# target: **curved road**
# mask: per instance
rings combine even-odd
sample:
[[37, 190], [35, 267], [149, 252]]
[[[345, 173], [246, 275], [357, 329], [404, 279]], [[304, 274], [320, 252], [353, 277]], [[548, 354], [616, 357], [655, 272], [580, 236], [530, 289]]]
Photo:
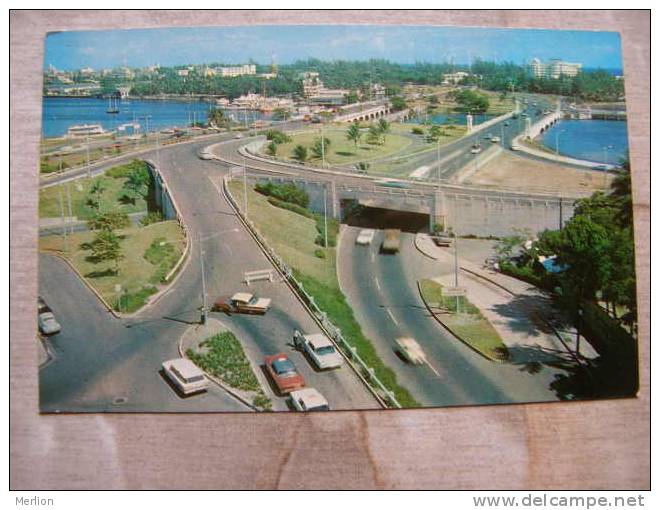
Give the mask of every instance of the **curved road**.
[[[338, 271], [342, 289], [365, 333], [372, 341], [385, 363], [393, 369], [402, 385], [409, 389], [417, 400], [425, 405], [466, 405], [557, 400], [558, 396], [548, 387], [557, 371], [547, 366], [541, 367], [539, 373], [530, 374], [520, 365], [501, 364], [487, 360], [470, 349], [446, 331], [429, 313], [419, 295], [416, 283], [418, 279], [438, 276], [454, 271], [450, 266], [423, 256], [413, 245], [414, 233], [402, 233], [401, 251], [396, 255], [378, 254], [384, 235], [379, 230], [371, 246], [356, 246], [355, 241], [360, 228], [344, 226], [338, 253]], [[416, 339], [428, 357], [429, 365], [414, 366], [404, 362], [395, 351], [395, 338], [409, 336]]]
[[[40, 291], [62, 321], [63, 333], [51, 338], [55, 348], [60, 342], [67, 347], [42, 371], [40, 380], [42, 409], [46, 411], [113, 411], [119, 408], [112, 400], [128, 395], [120, 409], [150, 411], [231, 411], [248, 409], [214, 390], [205, 395], [181, 399], [175, 394], [165, 395], [163, 388], [170, 389], [156, 371], [163, 360], [177, 356], [176, 345], [182, 331], [199, 321], [201, 301], [200, 244], [194, 242], [192, 252], [176, 282], [156, 303], [133, 318], [118, 320], [105, 312], [73, 273], [45, 256], [40, 261]], [[217, 297], [248, 289], [243, 282], [243, 271], [270, 268], [270, 264], [218, 191], [225, 168], [216, 162], [202, 161], [197, 156], [199, 149], [210, 142], [204, 141], [161, 149], [158, 156], [155, 151], [142, 156], [160, 162], [159, 167], [176, 199], [192, 239], [203, 238], [206, 283], [209, 302]], [[290, 345], [293, 328], [314, 333], [319, 329], [285, 283], [256, 282], [249, 288], [261, 296], [273, 298], [273, 307], [264, 317], [212, 314], [237, 334], [254, 364], [261, 364], [265, 355], [283, 351], [288, 353], [311, 387], [315, 387], [324, 394], [333, 409], [379, 408], [376, 400], [349, 367], [321, 373], [314, 370], [305, 357]], [[287, 409], [285, 398], [274, 396], [271, 388], [266, 386], [276, 409]], [[70, 369], [72, 365], [86, 367], [82, 375]], [[89, 344], [90, 334], [98, 339]], [[94, 301], [92, 311], [88, 307], [89, 301]]]

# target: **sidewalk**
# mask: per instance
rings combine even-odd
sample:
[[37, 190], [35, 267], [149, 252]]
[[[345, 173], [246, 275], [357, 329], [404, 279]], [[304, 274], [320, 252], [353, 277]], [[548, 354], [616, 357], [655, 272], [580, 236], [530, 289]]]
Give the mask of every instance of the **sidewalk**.
[[[563, 319], [547, 294], [527, 283], [492, 270], [482, 268], [475, 264], [464, 259], [458, 259], [461, 270], [459, 285], [466, 289], [468, 299], [477, 307], [499, 333], [510, 352], [512, 363], [547, 362], [573, 358], [571, 353], [575, 348], [576, 330], [572, 327], [562, 328]], [[428, 234], [416, 234], [415, 245], [418, 250], [428, 257], [453, 265], [453, 250], [449, 248], [440, 248], [435, 245]], [[592, 359], [599, 355], [583, 337], [580, 342], [580, 352], [583, 358]], [[443, 285], [453, 286], [453, 275], [447, 274], [436, 279]]]

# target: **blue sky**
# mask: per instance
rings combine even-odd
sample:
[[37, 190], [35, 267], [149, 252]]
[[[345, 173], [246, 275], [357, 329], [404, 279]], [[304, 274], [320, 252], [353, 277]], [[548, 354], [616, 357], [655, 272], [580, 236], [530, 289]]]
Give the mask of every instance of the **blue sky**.
[[314, 26], [265, 26], [62, 32], [49, 34], [46, 40], [44, 68], [51, 64], [60, 69], [76, 69], [88, 66], [96, 69], [125, 65], [139, 67], [157, 63], [166, 66], [212, 62], [241, 63], [251, 58], [260, 63], [270, 63], [273, 54], [277, 63], [284, 64], [311, 57], [327, 60], [365, 60], [371, 58], [383, 58], [400, 63], [452, 61], [457, 64], [466, 64], [475, 58], [523, 63], [534, 57], [542, 59], [558, 58], [573, 62], [582, 62], [585, 67], [622, 68], [619, 33], [601, 32], [416, 26], [318, 25]]

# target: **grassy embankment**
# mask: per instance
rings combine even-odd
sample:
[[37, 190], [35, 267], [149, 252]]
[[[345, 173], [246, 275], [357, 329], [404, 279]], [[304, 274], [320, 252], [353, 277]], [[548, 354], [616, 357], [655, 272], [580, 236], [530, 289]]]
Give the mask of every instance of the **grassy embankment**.
[[219, 379], [229, 386], [236, 389], [254, 394], [252, 401], [254, 405], [263, 409], [272, 409], [272, 402], [264, 393], [245, 353], [241, 344], [232, 332], [225, 331], [201, 341], [196, 349], [190, 348], [186, 349], [186, 356], [203, 370]]
[[508, 351], [501, 338], [492, 325], [465, 296], [458, 297], [459, 313], [456, 313], [456, 297], [443, 296], [442, 290], [443, 286], [434, 280], [424, 279], [419, 282], [420, 291], [424, 300], [444, 325], [460, 339], [488, 358], [494, 360], [504, 360], [508, 358]]
[[[146, 225], [133, 225], [129, 222], [124, 226], [113, 231], [119, 238], [121, 258], [117, 263], [110, 260], [99, 261], [92, 256], [91, 245], [99, 231], [86, 231], [71, 233], [65, 239], [59, 234], [39, 238], [39, 249], [57, 252], [70, 261], [73, 265], [110, 305], [120, 312], [134, 312], [145, 304], [149, 296], [158, 291], [165, 277], [178, 261], [185, 247], [185, 239], [182, 230], [177, 221], [156, 221]], [[95, 211], [89, 203], [90, 191], [95, 182], [101, 182], [105, 190], [101, 195], [100, 213], [154, 212], [149, 196], [137, 198], [133, 204], [123, 199], [122, 187], [129, 171], [142, 166], [143, 162], [134, 162], [108, 170], [107, 175], [70, 183], [73, 214], [80, 219], [88, 220], [94, 217]], [[66, 193], [63, 185], [42, 190], [40, 197], [39, 210], [41, 217], [60, 216], [60, 191], [65, 201]], [[115, 289], [115, 285], [121, 285], [121, 299]], [[158, 220], [157, 214], [149, 219]]]
[[[339, 288], [336, 272], [336, 251], [335, 247], [322, 248], [316, 243], [319, 233], [316, 219], [269, 204], [268, 198], [256, 192], [250, 187], [248, 191], [248, 206], [250, 213], [250, 218], [277, 254], [293, 269], [297, 279], [301, 281], [307, 292], [313, 296], [318, 306], [327, 313], [333, 324], [341, 329], [343, 335], [357, 350], [358, 355], [374, 370], [376, 375], [394, 394], [403, 407], [418, 407], [419, 405], [406, 389], [398, 384], [395, 373], [381, 361], [371, 343], [364, 335], [349, 306]], [[237, 180], [229, 184], [232, 194], [238, 197], [243, 197], [243, 184]], [[329, 230], [334, 229], [329, 238], [335, 235], [339, 224], [331, 223]]]

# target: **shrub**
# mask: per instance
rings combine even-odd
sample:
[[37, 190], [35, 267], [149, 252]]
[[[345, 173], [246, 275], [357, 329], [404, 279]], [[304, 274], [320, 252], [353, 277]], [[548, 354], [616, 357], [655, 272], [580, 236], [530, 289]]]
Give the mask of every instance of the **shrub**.
[[135, 311], [143, 306], [151, 295], [157, 292], [157, 288], [152, 286], [146, 286], [134, 292], [122, 294], [119, 299], [114, 301], [114, 309], [121, 312], [128, 313]]
[[272, 156], [276, 156], [278, 147], [277, 143], [273, 141], [267, 145], [266, 151], [268, 155]]
[[307, 148], [302, 145], [298, 144], [293, 150], [293, 158], [301, 162], [303, 162], [307, 160], [308, 155]]
[[146, 162], [141, 160], [134, 160], [129, 163], [111, 168], [106, 171], [105, 175], [112, 178], [128, 178], [132, 172], [148, 172], [149, 168]]
[[314, 213], [305, 208], [298, 205], [283, 201], [273, 197], [268, 197], [268, 201], [271, 205], [287, 210], [294, 212], [308, 218], [314, 218]]
[[413, 127], [411, 131], [414, 134], [419, 135], [423, 135], [424, 133], [424, 129], [420, 127]]
[[280, 200], [298, 205], [305, 208], [309, 205], [309, 196], [306, 191], [293, 184], [276, 184], [269, 182], [264, 184], [258, 183], [254, 188], [257, 192], [267, 196], [274, 197]]
[[130, 221], [128, 216], [126, 213], [118, 212], [109, 212], [105, 213], [97, 213], [88, 223], [89, 228], [93, 230], [112, 230], [124, 228], [130, 225]]
[[152, 241], [151, 245], [146, 249], [143, 258], [158, 268], [150, 279], [150, 283], [160, 283], [165, 281], [165, 277], [178, 260], [179, 254], [173, 244], [169, 242], [163, 237], [158, 237]]
[[285, 133], [279, 130], [273, 129], [269, 129], [271, 130], [266, 131], [266, 138], [276, 144], [282, 144], [287, 143], [292, 141], [292, 138]]
[[141, 226], [147, 226], [151, 224], [156, 223], [163, 221], [163, 216], [161, 212], [159, 211], [152, 211], [147, 214], [140, 222]]
[[314, 255], [318, 258], [321, 259], [325, 259], [326, 257], [325, 251], [321, 249], [317, 249], [314, 251]]

